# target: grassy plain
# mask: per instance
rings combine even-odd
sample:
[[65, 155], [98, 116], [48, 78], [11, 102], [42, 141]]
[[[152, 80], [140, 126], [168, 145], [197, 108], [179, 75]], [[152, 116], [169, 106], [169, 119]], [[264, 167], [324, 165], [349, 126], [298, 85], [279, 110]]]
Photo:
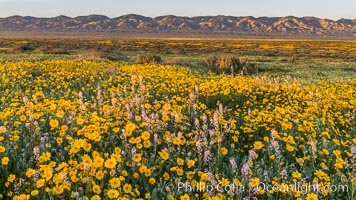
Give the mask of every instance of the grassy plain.
[[[356, 198], [356, 45], [355, 41], [307, 40], [219, 39], [141, 39], [23, 38], [0, 38], [0, 156], [0, 199], [178, 199], [182, 200], [197, 199], [346, 199], [351, 200]], [[246, 58], [259, 67], [257, 73], [250, 76], [219, 74], [212, 73], [205, 63], [205, 59], [215, 55], [223, 55]], [[161, 56], [162, 64], [136, 64], [136, 56], [147, 53]]]
[[131, 64], [135, 63], [136, 55], [148, 53], [156, 54], [161, 56], [164, 64], [187, 66], [204, 70], [204, 58], [214, 55], [228, 55], [238, 57], [245, 57], [259, 64], [259, 75], [278, 76], [284, 75], [311, 80], [343, 78], [348, 78], [353, 76], [355, 72], [356, 52], [356, 41], [352, 40], [299, 40], [277, 39], [251, 39], [247, 38], [237, 39], [223, 39], [165, 38], [141, 39], [81, 38], [37, 38], [33, 39], [18, 37], [0, 38], [0, 53], [4, 59], [17, 60], [33, 58], [48, 59], [57, 58], [107, 60], [125, 62]]

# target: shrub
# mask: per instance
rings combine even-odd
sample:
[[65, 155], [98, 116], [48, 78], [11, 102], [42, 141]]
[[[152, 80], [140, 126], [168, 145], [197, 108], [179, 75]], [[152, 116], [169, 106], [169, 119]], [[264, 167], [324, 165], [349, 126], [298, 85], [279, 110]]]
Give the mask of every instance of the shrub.
[[5, 52], [8, 53], [19, 53], [17, 52], [26, 53], [31, 52], [37, 49], [34, 46], [30, 44], [24, 44], [22, 45], [15, 45], [13, 46], [8, 48]]
[[239, 60], [241, 67], [240, 73], [243, 75], [253, 75], [258, 73], [258, 64], [256, 62], [252, 62], [250, 61], [246, 58], [239, 58]]
[[122, 54], [120, 50], [122, 49], [110, 47], [105, 47], [107, 48], [103, 48], [96, 51], [100, 51], [102, 55], [99, 57], [110, 60], [111, 61], [124, 61], [124, 56], [123, 58]]
[[22, 45], [15, 47], [15, 50], [21, 52], [27, 52], [34, 51], [36, 48], [33, 46], [29, 44], [26, 44]]
[[216, 56], [209, 57], [204, 60], [205, 65], [210, 68], [211, 71], [215, 73], [222, 73], [234, 75], [239, 73], [243, 75], [249, 75], [256, 74], [258, 70], [257, 64], [256, 63], [252, 63], [246, 58], [238, 58], [230, 56], [218, 56], [214, 55]]
[[149, 53], [147, 54], [138, 55], [136, 59], [136, 63], [141, 64], [158, 64], [162, 62], [162, 61], [161, 57], [157, 55], [153, 55]]

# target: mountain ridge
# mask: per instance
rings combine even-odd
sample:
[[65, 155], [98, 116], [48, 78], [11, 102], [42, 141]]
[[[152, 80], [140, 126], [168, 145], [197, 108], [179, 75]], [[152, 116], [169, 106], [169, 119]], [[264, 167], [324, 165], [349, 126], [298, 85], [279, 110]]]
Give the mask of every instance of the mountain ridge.
[[3, 18], [0, 18], [0, 31], [94, 31], [125, 31], [129, 32], [136, 31], [153, 33], [170, 32], [202, 32], [206, 34], [217, 32], [235, 33], [267, 35], [273, 34], [288, 35], [332, 36], [347, 36], [356, 37], [356, 19], [346, 19], [342, 18], [337, 20], [324, 19], [310, 16], [302, 17], [296, 17], [292, 16], [280, 17], [227, 16], [223, 15], [211, 16], [184, 17], [172, 15], [159, 16], [153, 18], [135, 14], [129, 14], [111, 18], [104, 15], [93, 14], [84, 16], [70, 17], [63, 15], [52, 17], [37, 17], [16, 15]]

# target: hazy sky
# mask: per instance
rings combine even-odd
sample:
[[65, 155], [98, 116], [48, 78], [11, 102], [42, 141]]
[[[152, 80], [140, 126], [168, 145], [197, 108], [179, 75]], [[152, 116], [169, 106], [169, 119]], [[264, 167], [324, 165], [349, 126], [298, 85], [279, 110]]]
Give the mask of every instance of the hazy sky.
[[75, 16], [93, 14], [102, 14], [111, 17], [120, 16], [126, 14], [138, 14], [152, 17], [171, 14], [181, 16], [221, 15], [244, 16], [287, 16], [291, 15], [299, 17], [306, 16], [314, 16], [322, 18], [337, 19], [343, 18], [356, 19], [356, 0], [177, 0], [173, 1], [167, 0], [0, 0], [0, 17], [5, 17], [13, 15], [27, 15], [41, 17], [51, 17], [60, 15]]

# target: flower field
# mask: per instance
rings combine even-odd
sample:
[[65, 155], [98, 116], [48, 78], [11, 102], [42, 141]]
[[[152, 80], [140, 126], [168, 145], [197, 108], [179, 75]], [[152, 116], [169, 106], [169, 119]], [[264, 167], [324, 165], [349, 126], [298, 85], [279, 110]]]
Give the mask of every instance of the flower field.
[[182, 200], [197, 199], [351, 199], [356, 199], [356, 79], [311, 83], [285, 77], [274, 78], [213, 75], [202, 74], [190, 68], [158, 65], [134, 65], [106, 62], [63, 60], [0, 62], [0, 161], [0, 199], [155, 199], [178, 199]]

